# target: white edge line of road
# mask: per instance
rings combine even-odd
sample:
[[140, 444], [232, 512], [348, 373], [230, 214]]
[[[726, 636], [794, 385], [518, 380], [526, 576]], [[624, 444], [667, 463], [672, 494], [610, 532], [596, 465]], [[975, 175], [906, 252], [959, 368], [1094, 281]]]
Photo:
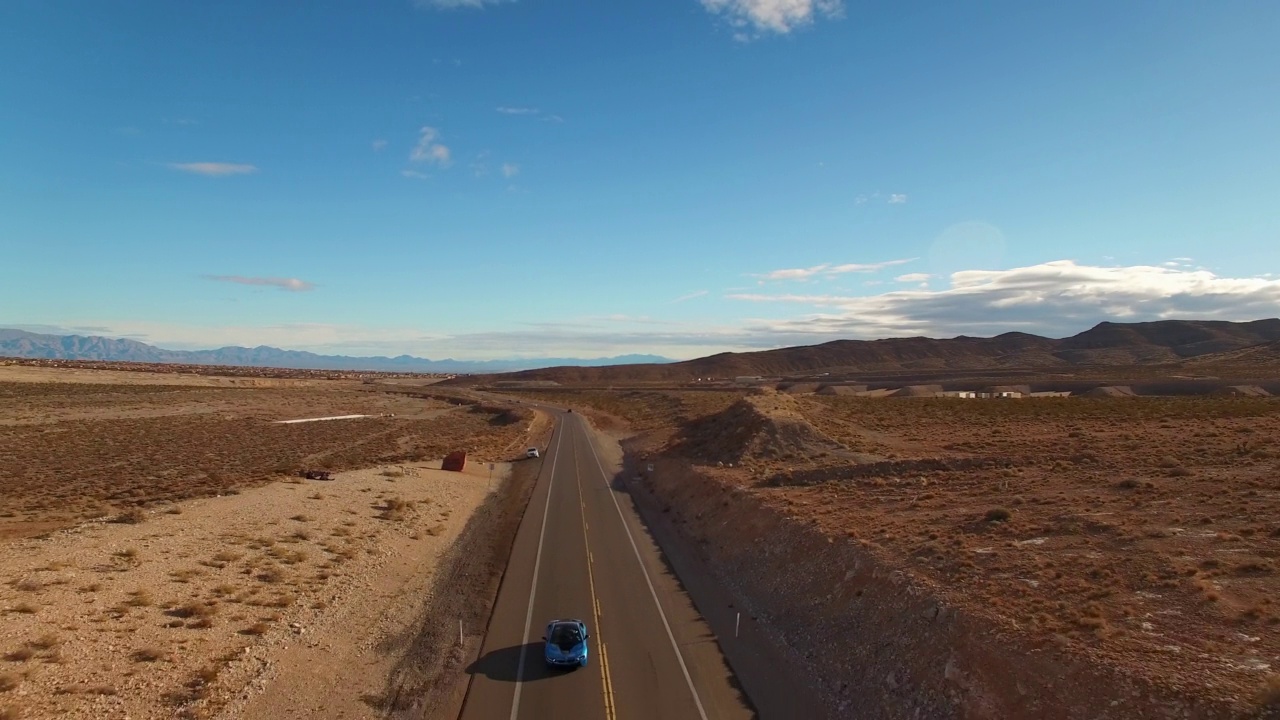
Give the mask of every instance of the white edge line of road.
[[664, 611], [660, 603], [650, 576], [639, 552], [637, 544], [624, 516], [613, 489], [609, 486], [608, 477], [591, 441], [590, 432], [586, 433], [588, 443], [608, 491], [641, 569], [652, 598], [659, 613], [667, 635], [678, 661], [685, 680], [689, 688], [701, 719], [707, 720], [707, 716], [700, 699]]
[[552, 458], [551, 475], [549, 479], [548, 490], [535, 558], [531, 587], [522, 642], [519, 657], [510, 718], [514, 720], [518, 718], [522, 684], [533, 611], [539, 575], [540, 559], [542, 553], [550, 501], [550, 492], [554, 483], [555, 466], [558, 460], [560, 445], [564, 433], [563, 429], [557, 434], [556, 451]]

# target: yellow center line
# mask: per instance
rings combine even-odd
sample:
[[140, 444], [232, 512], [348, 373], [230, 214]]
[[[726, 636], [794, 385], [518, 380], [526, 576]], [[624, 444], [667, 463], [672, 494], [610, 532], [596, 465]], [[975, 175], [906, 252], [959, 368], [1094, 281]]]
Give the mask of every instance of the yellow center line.
[[[587, 550], [588, 560], [588, 578], [592, 601], [595, 632], [594, 636], [599, 650], [603, 702], [607, 720], [615, 720], [615, 714], [611, 679], [609, 671], [607, 651], [601, 633], [601, 609], [594, 585], [594, 575], [593, 570], [594, 558], [589, 546], [589, 540], [587, 536], [588, 527], [585, 515], [585, 502], [580, 500], [580, 506], [583, 528], [583, 535]], [[580, 495], [582, 497], [582, 487], [580, 478], [575, 475]]]

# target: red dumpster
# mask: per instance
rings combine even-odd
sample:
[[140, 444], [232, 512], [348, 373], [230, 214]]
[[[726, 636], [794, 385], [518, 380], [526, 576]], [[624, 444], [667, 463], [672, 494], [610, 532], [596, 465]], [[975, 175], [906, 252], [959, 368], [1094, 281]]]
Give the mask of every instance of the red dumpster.
[[442, 470], [460, 472], [464, 469], [466, 458], [466, 452], [460, 450], [452, 452], [445, 456], [442, 463]]

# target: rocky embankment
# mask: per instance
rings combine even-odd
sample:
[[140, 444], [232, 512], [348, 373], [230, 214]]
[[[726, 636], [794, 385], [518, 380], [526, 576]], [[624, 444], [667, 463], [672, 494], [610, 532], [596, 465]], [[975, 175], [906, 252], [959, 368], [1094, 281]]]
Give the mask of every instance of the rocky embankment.
[[[715, 431], [704, 424], [666, 447], [666, 453], [652, 453], [639, 437], [628, 443], [628, 477], [640, 478], [632, 487], [646, 494], [660, 522], [675, 526], [685, 545], [698, 553], [761, 632], [771, 633], [778, 645], [787, 647], [836, 717], [879, 718], [985, 718], [1005, 720], [1088, 720], [1132, 718], [1241, 718], [1239, 707], [1203, 697], [1195, 688], [1155, 686], [1125, 663], [1142, 663], [1141, 657], [1106, 663], [1019, 628], [1017, 623], [948, 594], [948, 589], [912, 572], [904, 560], [879, 552], [875, 544], [823, 530], [779, 488], [748, 485], [748, 472], [698, 464], [672, 450], [694, 446], [702, 451], [717, 440]], [[749, 406], [732, 408], [734, 424], [747, 430], [727, 429], [720, 439], [745, 449], [765, 438], [785, 437], [785, 452], [800, 452], [794, 445], [809, 429], [771, 428], [770, 418], [751, 415]]]

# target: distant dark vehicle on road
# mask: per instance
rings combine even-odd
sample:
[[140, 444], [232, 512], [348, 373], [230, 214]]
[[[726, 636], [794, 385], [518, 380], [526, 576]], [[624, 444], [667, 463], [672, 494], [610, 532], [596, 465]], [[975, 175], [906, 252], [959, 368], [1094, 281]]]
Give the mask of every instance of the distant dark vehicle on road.
[[331, 472], [327, 471], [309, 470], [304, 470], [299, 472], [300, 476], [307, 479], [316, 480], [329, 481], [333, 480]]

